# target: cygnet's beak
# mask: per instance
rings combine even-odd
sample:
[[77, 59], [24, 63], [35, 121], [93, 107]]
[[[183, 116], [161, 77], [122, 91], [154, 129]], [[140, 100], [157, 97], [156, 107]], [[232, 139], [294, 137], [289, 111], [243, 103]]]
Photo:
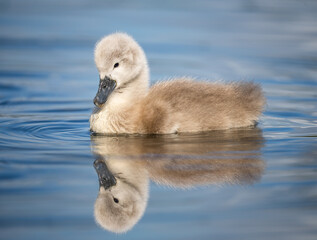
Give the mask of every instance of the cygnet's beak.
[[99, 187], [104, 187], [105, 190], [109, 189], [110, 187], [115, 186], [117, 182], [115, 177], [114, 176], [109, 170], [107, 166], [103, 160], [97, 159], [94, 163], [94, 167], [98, 175], [99, 183]]
[[103, 78], [105, 79], [100, 79], [100, 81], [98, 91], [94, 99], [94, 104], [98, 107], [102, 107], [102, 106], [107, 100], [109, 96], [113, 91], [116, 87], [117, 84], [116, 81], [107, 77]]

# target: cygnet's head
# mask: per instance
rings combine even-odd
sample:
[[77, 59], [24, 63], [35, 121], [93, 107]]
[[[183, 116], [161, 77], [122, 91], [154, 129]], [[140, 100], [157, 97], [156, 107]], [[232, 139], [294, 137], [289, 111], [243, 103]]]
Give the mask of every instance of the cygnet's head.
[[98, 196], [95, 203], [94, 212], [96, 222], [103, 228], [112, 232], [119, 233], [125, 232], [131, 229], [143, 215], [147, 204], [148, 196], [148, 188], [147, 181], [140, 181], [136, 178], [131, 177], [129, 173], [126, 176], [124, 168], [120, 173], [111, 172], [103, 160], [96, 160], [94, 165], [98, 175], [100, 187]]
[[132, 37], [124, 33], [114, 33], [103, 38], [96, 44], [95, 53], [95, 61], [99, 74], [100, 81], [98, 91], [94, 100], [95, 106], [101, 107], [109, 100], [115, 96], [118, 92], [121, 98], [126, 89], [133, 85], [137, 86], [136, 90], [145, 91], [148, 87], [148, 69], [146, 57], [142, 49]]

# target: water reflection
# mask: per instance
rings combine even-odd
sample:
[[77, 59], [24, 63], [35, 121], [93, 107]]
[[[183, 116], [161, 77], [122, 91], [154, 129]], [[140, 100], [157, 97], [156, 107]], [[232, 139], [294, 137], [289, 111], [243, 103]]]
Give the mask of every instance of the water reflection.
[[113, 232], [124, 232], [132, 228], [142, 216], [146, 208], [149, 195], [149, 180], [164, 185], [177, 188], [191, 188], [197, 186], [207, 185], [238, 184], [250, 184], [260, 179], [264, 169], [264, 163], [261, 159], [261, 149], [264, 143], [261, 130], [257, 128], [246, 128], [224, 131], [217, 131], [193, 135], [139, 136], [91, 136], [92, 144], [92, 150], [96, 157], [94, 164], [99, 180], [99, 193], [95, 203], [95, 219], [104, 228]]

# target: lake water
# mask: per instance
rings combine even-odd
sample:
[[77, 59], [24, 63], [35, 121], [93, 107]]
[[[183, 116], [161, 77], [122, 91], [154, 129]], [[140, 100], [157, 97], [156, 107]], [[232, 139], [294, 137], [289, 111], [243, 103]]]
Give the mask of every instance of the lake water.
[[[262, 1], [243, 0], [215, 1], [76, 1], [2, 0], [0, 7], [0, 239], [203, 239], [317, 239], [317, 13], [317, 2], [308, 0]], [[97, 90], [98, 74], [93, 61], [94, 43], [103, 36], [116, 31], [128, 32], [140, 43], [147, 55], [151, 71], [151, 83], [174, 76], [192, 76], [198, 79], [251, 80], [261, 84], [267, 98], [267, 107], [257, 127], [244, 129], [186, 135], [172, 135], [157, 137], [113, 137], [91, 136], [88, 121], [93, 105], [92, 100]], [[120, 162], [150, 184], [148, 200], [144, 202], [145, 213], [126, 234], [117, 234], [104, 230], [95, 223], [94, 206], [98, 193], [98, 179], [93, 162], [101, 157], [109, 166]]]

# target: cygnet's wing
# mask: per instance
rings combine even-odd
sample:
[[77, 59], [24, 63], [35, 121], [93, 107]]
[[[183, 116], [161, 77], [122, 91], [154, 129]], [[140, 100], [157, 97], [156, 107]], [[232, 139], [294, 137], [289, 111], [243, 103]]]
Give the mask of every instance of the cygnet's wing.
[[161, 82], [153, 86], [142, 104], [141, 116], [140, 119], [146, 132], [152, 133], [194, 132], [220, 129], [224, 129], [249, 126], [254, 124], [258, 119], [264, 107], [265, 101], [261, 87], [251, 82], [225, 83], [217, 83], [193, 81], [189, 79], [176, 79], [169, 81]]

